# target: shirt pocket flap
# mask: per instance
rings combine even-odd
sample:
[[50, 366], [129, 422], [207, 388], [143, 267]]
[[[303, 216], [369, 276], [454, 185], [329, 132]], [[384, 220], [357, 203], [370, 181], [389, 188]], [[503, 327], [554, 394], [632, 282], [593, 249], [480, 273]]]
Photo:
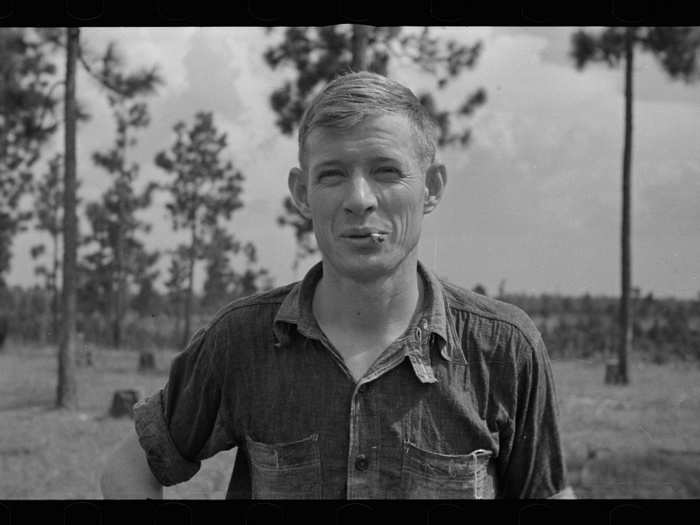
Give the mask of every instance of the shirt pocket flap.
[[250, 458], [256, 467], [275, 469], [285, 469], [312, 465], [320, 461], [318, 442], [319, 433], [314, 434], [294, 442], [289, 442], [269, 444], [256, 441], [246, 434], [245, 438]]
[[466, 454], [444, 454], [425, 450], [407, 441], [404, 452], [404, 469], [432, 477], [445, 478], [463, 478], [485, 470], [493, 453], [484, 449], [478, 449]]

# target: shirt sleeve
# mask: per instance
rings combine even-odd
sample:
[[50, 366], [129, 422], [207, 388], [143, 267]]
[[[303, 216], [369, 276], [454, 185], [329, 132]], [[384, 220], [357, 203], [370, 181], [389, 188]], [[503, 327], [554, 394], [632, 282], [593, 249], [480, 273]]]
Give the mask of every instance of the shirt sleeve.
[[173, 360], [166, 385], [154, 395], [134, 405], [134, 417], [135, 429], [151, 470], [158, 481], [166, 487], [189, 480], [199, 469], [203, 460], [219, 452], [236, 446], [226, 424], [228, 414], [222, 395], [222, 371], [224, 363], [219, 362], [223, 353], [222, 342], [212, 328], [196, 332], [184, 351]]
[[533, 329], [536, 336], [532, 345], [523, 337], [516, 356], [515, 407], [511, 440], [502, 480], [504, 484], [502, 495], [507, 498], [572, 498], [573, 493], [567, 484], [565, 463], [562, 449], [558, 422], [559, 412], [549, 357], [539, 332]]

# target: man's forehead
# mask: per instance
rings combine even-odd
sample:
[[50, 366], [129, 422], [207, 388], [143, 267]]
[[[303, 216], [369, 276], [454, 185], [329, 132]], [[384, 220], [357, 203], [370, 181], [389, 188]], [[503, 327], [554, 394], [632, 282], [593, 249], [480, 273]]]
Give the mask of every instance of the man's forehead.
[[407, 115], [400, 113], [379, 113], [366, 116], [346, 125], [339, 123], [318, 123], [310, 132], [306, 139], [315, 136], [327, 136], [331, 135], [337, 138], [341, 138], [355, 134], [358, 130], [382, 132], [392, 132], [400, 130], [410, 131], [414, 127], [412, 122]]
[[359, 152], [366, 156], [378, 160], [386, 160], [404, 157], [411, 153], [416, 153], [419, 146], [415, 131], [409, 118], [402, 115], [387, 114], [370, 117], [353, 126], [346, 128], [339, 128], [328, 126], [314, 128], [307, 137], [304, 146], [304, 152], [308, 160], [313, 156], [313, 163], [317, 164], [329, 162], [340, 152], [345, 153]]
[[[363, 160], [369, 163], [392, 162], [403, 160], [406, 155], [396, 155], [392, 156], [380, 155], [370, 155], [362, 155]], [[317, 168], [328, 166], [337, 165], [342, 160], [331, 156], [327, 159], [315, 159], [313, 166]]]

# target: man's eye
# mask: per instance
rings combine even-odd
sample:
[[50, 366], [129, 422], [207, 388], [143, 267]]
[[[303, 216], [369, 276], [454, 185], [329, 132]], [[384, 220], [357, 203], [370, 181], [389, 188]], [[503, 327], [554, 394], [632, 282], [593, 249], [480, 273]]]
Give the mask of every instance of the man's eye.
[[401, 175], [401, 171], [397, 168], [392, 166], [383, 166], [377, 169], [377, 173], [385, 175]]
[[321, 172], [318, 176], [318, 180], [322, 179], [336, 177], [342, 176], [342, 172], [335, 170], [333, 171], [327, 171]]

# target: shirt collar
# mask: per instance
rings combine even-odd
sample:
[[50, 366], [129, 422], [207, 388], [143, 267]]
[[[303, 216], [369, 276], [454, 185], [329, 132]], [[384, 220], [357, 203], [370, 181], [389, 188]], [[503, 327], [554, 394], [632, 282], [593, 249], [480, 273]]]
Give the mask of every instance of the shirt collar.
[[[421, 328], [421, 335], [424, 340], [426, 331], [431, 335], [434, 343], [438, 345], [442, 357], [446, 360], [466, 364], [466, 361], [459, 337], [457, 335], [454, 321], [447, 298], [444, 292], [443, 284], [437, 276], [418, 262], [418, 271], [425, 285], [424, 302], [423, 311], [417, 327]], [[422, 345], [426, 351], [430, 348]]]
[[286, 346], [291, 342], [290, 332], [293, 327], [301, 334], [310, 338], [320, 339], [321, 332], [313, 314], [312, 306], [315, 289], [322, 275], [322, 262], [319, 262], [310, 269], [302, 280], [294, 285], [282, 303], [274, 319], [273, 330], [280, 346]]
[[[409, 337], [407, 352], [416, 373], [422, 382], [436, 382], [430, 362], [430, 347], [436, 344], [443, 359], [463, 364], [467, 364], [455, 328], [455, 324], [450, 311], [441, 281], [418, 261], [417, 270], [424, 284], [424, 297], [422, 310], [411, 328], [414, 337]], [[282, 303], [274, 320], [273, 331], [278, 342], [277, 347], [286, 347], [290, 344], [292, 331], [295, 327], [300, 334], [308, 338], [321, 340], [322, 334], [313, 314], [312, 304], [315, 289], [322, 275], [322, 261], [310, 269], [302, 280], [294, 285]]]

